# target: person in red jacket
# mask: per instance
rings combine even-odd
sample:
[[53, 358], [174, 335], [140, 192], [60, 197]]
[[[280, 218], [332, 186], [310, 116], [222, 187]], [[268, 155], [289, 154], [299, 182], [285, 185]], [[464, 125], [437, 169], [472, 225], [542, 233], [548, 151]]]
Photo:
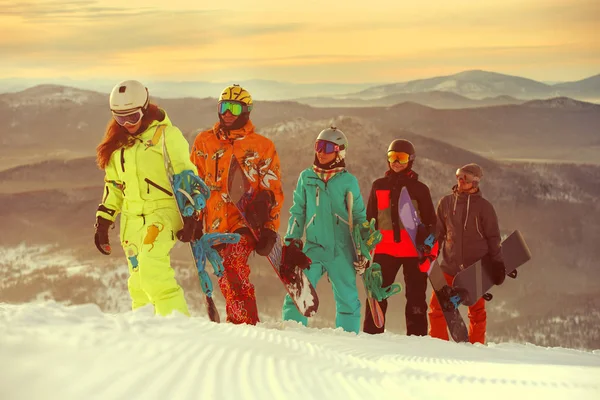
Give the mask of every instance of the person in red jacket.
[[[376, 219], [376, 225], [383, 237], [375, 250], [374, 262], [381, 265], [383, 287], [392, 285], [399, 270], [403, 266], [406, 298], [407, 302], [405, 312], [407, 335], [427, 336], [427, 303], [426, 299], [427, 275], [419, 270], [419, 261], [417, 252], [399, 217], [398, 206], [401, 189], [406, 187], [416, 206], [427, 232], [421, 232], [417, 239], [422, 241], [430, 234], [435, 233], [436, 215], [428, 186], [419, 181], [417, 173], [412, 170], [416, 150], [410, 141], [399, 139], [392, 142], [388, 148], [387, 157], [389, 168], [384, 177], [373, 181], [367, 207], [367, 220]], [[363, 331], [371, 334], [384, 333], [385, 326], [378, 328], [375, 324], [369, 307], [367, 304]], [[387, 310], [387, 300], [385, 299], [379, 303], [384, 314]]]
[[[455, 275], [463, 269], [480, 260], [485, 264], [490, 265], [494, 283], [498, 285], [503, 284], [506, 274], [500, 246], [501, 240], [497, 217], [494, 208], [490, 202], [483, 198], [479, 185], [483, 172], [480, 166], [472, 163], [459, 168], [456, 173], [457, 183], [453, 188], [452, 193], [444, 197], [439, 201], [437, 209], [437, 238], [439, 243], [440, 265], [450, 286]], [[469, 339], [471, 343], [485, 343], [486, 319], [485, 301], [482, 297], [478, 302], [468, 308], [469, 328]], [[434, 292], [430, 301], [429, 321], [430, 325], [430, 336], [448, 341], [448, 333], [446, 321], [441, 307]]]

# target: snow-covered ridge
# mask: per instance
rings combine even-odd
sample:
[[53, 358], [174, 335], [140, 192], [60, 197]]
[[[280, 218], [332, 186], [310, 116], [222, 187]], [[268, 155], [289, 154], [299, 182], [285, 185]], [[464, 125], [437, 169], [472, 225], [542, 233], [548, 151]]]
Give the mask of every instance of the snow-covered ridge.
[[80, 105], [99, 99], [104, 99], [104, 96], [99, 93], [65, 86], [45, 84], [30, 88], [18, 93], [9, 93], [0, 95], [0, 100], [7, 104], [10, 108], [15, 108], [23, 106], [42, 106], [55, 105], [63, 103], [74, 103]]
[[389, 334], [374, 336], [364, 334], [356, 335], [338, 330], [305, 328], [293, 323], [271, 323], [254, 326], [211, 323], [207, 318], [188, 318], [178, 315], [162, 318], [153, 316], [150, 308], [116, 315], [104, 314], [94, 305], [68, 307], [50, 302], [41, 304], [0, 305], [0, 357], [7, 362], [0, 364], [0, 381], [4, 397], [13, 399], [50, 398], [62, 399], [326, 399], [464, 399], [466, 395], [487, 400], [531, 398], [592, 400], [600, 397], [600, 352], [587, 352], [558, 348], [543, 348], [531, 345], [501, 344], [484, 346], [446, 342], [426, 337], [411, 337]]
[[548, 99], [540, 100], [535, 100], [529, 101], [523, 104], [525, 106], [535, 108], [555, 108], [574, 109], [583, 110], [596, 109], [600, 109], [600, 105], [576, 100], [571, 98], [565, 97], [556, 97]]

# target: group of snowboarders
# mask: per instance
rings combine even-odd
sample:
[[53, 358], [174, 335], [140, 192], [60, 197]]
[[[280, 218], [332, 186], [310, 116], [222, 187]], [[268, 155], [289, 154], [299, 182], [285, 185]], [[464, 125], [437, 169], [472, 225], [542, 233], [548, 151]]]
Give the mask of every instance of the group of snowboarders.
[[[390, 144], [386, 154], [388, 168], [383, 177], [374, 180], [366, 205], [362, 198], [357, 178], [346, 169], [348, 139], [342, 131], [334, 127], [323, 129], [315, 139], [313, 164], [301, 172], [291, 199], [290, 215], [282, 243], [278, 243], [281, 211], [284, 201], [279, 158], [274, 143], [256, 132], [250, 116], [254, 104], [250, 93], [239, 85], [227, 86], [220, 95], [217, 104], [218, 120], [212, 128], [197, 134], [191, 150], [181, 131], [171, 123], [165, 111], [150, 101], [148, 89], [139, 81], [129, 80], [116, 84], [109, 97], [112, 117], [97, 151], [97, 165], [106, 172], [101, 204], [96, 211], [95, 245], [102, 254], [111, 254], [109, 232], [120, 212], [120, 239], [129, 267], [128, 287], [133, 310], [151, 303], [160, 316], [176, 311], [190, 315], [182, 289], [171, 266], [170, 253], [176, 241], [193, 242], [210, 233], [234, 233], [239, 235], [239, 241], [215, 245], [225, 270], [217, 280], [226, 304], [227, 322], [257, 325], [259, 319], [255, 289], [250, 279], [249, 257], [253, 252], [266, 257], [280, 245], [282, 265], [300, 270], [314, 287], [325, 273], [332, 287], [336, 308], [335, 326], [359, 334], [361, 313], [357, 276], [377, 282], [380, 290], [392, 286], [399, 270], [403, 268], [407, 335], [430, 336], [448, 340], [447, 322], [434, 292], [428, 305], [426, 295], [428, 277], [425, 267], [439, 254], [439, 264], [449, 284], [460, 270], [481, 259], [488, 259], [495, 284], [501, 285], [505, 277], [498, 222], [493, 206], [482, 196], [479, 184], [483, 176], [482, 168], [476, 164], [467, 164], [456, 171], [456, 184], [435, 208], [428, 188], [413, 169], [416, 152], [410, 140], [397, 139]], [[165, 169], [163, 145], [167, 145], [174, 175], [188, 171], [200, 177], [211, 192], [199, 210], [188, 217], [181, 214]], [[415, 244], [411, 240], [399, 217], [398, 202], [403, 186], [408, 191], [422, 221]], [[486, 321], [485, 302], [483, 298], [469, 308], [469, 341], [485, 343]], [[372, 334], [383, 333], [386, 325], [376, 323], [371, 306], [378, 306], [384, 318], [388, 307], [385, 295], [366, 301], [363, 331]], [[300, 313], [289, 293], [283, 301], [282, 318], [307, 325], [308, 318]], [[251, 193], [242, 214], [236, 205], [237, 199]], [[235, 179], [241, 179], [242, 193], [235, 193]]]

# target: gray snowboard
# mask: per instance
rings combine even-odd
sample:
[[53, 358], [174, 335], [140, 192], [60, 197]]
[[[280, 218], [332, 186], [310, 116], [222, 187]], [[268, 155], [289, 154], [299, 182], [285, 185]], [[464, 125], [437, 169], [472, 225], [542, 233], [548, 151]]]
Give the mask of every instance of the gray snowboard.
[[[460, 294], [462, 304], [469, 306], [474, 304], [490, 290], [494, 285], [487, 266], [480, 260], [460, 272], [454, 277], [453, 286]], [[517, 229], [501, 243], [501, 249], [507, 275], [512, 277], [516, 277], [516, 269], [531, 259], [531, 253], [521, 233]], [[492, 296], [488, 294], [488, 300]]]

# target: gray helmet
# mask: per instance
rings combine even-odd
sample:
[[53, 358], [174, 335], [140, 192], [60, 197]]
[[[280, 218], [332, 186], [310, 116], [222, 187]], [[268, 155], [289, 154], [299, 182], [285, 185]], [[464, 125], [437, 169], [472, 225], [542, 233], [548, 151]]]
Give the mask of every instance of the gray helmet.
[[459, 175], [466, 174], [472, 176], [473, 187], [478, 187], [481, 180], [483, 176], [483, 171], [482, 167], [475, 163], [471, 163], [463, 166], [456, 170], [456, 174], [458, 178]]
[[315, 141], [322, 140], [332, 142], [336, 144], [340, 147], [340, 151], [338, 153], [340, 158], [345, 158], [346, 152], [348, 145], [348, 141], [345, 135], [342, 131], [333, 126], [330, 127], [321, 131]]

